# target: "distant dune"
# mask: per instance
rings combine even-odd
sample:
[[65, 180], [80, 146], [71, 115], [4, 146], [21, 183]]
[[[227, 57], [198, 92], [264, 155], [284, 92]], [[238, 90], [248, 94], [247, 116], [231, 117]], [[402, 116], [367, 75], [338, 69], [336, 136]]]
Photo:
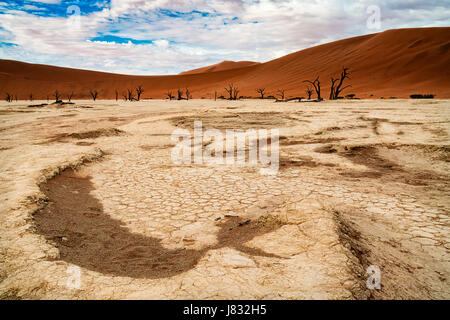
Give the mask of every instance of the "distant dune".
[[179, 73], [182, 75], [194, 74], [203, 73], [207, 73], [234, 69], [241, 68], [254, 65], [259, 64], [258, 62], [248, 61], [241, 61], [237, 62], [233, 61], [223, 61], [223, 62], [209, 66], [192, 70]]
[[143, 98], [163, 98], [168, 90], [189, 87], [194, 98], [212, 98], [215, 90], [219, 95], [225, 95], [224, 87], [231, 82], [238, 86], [242, 95], [258, 97], [255, 89], [265, 87], [268, 95], [275, 94], [278, 89], [285, 89], [287, 97], [305, 96], [305, 85], [302, 81], [320, 76], [322, 87], [323, 97], [328, 98], [331, 76], [337, 76], [344, 66], [350, 68], [351, 78], [347, 83], [353, 85], [344, 94], [354, 93], [357, 97], [366, 98], [394, 97], [405, 98], [414, 93], [429, 93], [436, 94], [438, 98], [450, 98], [450, 28], [418, 28], [391, 30], [379, 33], [351, 38], [325, 44], [299, 51], [265, 63], [257, 63], [246, 61], [239, 62], [225, 61], [216, 65], [185, 72], [179, 75], [167, 76], [132, 76], [39, 65], [0, 59], [0, 99], [8, 92], [17, 95], [19, 99], [27, 99], [31, 92], [35, 98], [44, 99], [57, 89], [64, 96], [71, 91], [75, 92], [74, 99], [89, 99], [89, 89], [99, 90], [99, 99], [114, 99], [116, 88], [121, 93], [142, 84], [145, 90]]

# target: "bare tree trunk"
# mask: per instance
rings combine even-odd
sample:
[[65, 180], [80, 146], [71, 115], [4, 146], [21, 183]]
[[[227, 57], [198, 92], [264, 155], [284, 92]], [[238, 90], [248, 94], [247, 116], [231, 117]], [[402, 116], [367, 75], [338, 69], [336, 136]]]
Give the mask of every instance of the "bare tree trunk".
[[339, 80], [337, 79], [333, 79], [335, 78], [331, 77], [331, 86], [329, 100], [334, 100], [335, 98], [335, 83]]
[[137, 101], [140, 101], [142, 93], [144, 92], [144, 90], [142, 86], [143, 85], [139, 85], [136, 89], [137, 99]]
[[172, 91], [168, 91], [166, 94], [166, 96], [170, 99], [168, 100], [172, 100], [174, 97], [172, 93]]
[[90, 90], [90, 94], [94, 102], [95, 100], [96, 102], [96, 100], [98, 96], [98, 91], [96, 90]]
[[285, 99], [285, 91], [284, 89], [280, 89], [279, 91], [278, 89], [278, 92], [280, 96], [282, 101], [286, 100]]
[[131, 89], [127, 89], [128, 95], [128, 100], [131, 101], [135, 100], [133, 90]]
[[306, 92], [308, 96], [308, 100], [311, 100], [311, 98], [313, 91], [311, 87], [307, 87], [307, 88]]
[[225, 89], [229, 95], [229, 100], [233, 100], [234, 84], [233, 85], [232, 83], [228, 85], [228, 88], [225, 88]]
[[304, 82], [312, 84], [316, 92], [318, 101], [322, 101], [321, 94], [321, 89], [320, 85], [319, 76], [313, 81], [308, 80], [302, 81]]
[[265, 89], [266, 88], [259, 88], [255, 91], [257, 92], [261, 95], [261, 99], [264, 99]]
[[351, 87], [351, 85], [348, 85], [344, 87], [342, 87], [343, 83], [346, 78], [350, 79], [348, 70], [350, 69], [348, 68], [343, 68], [343, 70], [341, 73], [339, 82], [334, 91], [334, 99], [338, 99], [340, 93], [344, 90], [349, 87]]

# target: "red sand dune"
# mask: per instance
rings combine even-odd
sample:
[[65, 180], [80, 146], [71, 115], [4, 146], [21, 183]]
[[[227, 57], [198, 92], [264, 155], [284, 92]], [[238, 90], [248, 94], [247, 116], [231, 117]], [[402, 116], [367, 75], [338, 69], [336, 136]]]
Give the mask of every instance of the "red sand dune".
[[15, 61], [0, 60], [0, 95], [8, 92], [17, 95], [19, 99], [27, 99], [31, 92], [35, 98], [44, 99], [57, 89], [64, 96], [71, 91], [75, 92], [75, 99], [90, 98], [89, 89], [98, 89], [100, 99], [114, 99], [116, 89], [121, 93], [142, 84], [145, 90], [143, 98], [163, 98], [168, 90], [189, 87], [194, 98], [212, 98], [216, 89], [219, 96], [226, 93], [223, 87], [232, 82], [238, 86], [243, 96], [258, 96], [255, 90], [264, 86], [268, 94], [275, 95], [278, 89], [285, 89], [287, 97], [306, 96], [304, 79], [313, 79], [318, 75], [321, 81], [323, 98], [328, 98], [331, 76], [337, 76], [344, 66], [350, 68], [351, 78], [347, 83], [353, 85], [343, 94], [355, 93], [357, 97], [366, 98], [394, 97], [405, 98], [414, 93], [429, 93], [436, 94], [438, 98], [450, 98], [450, 27], [444, 28], [424, 28], [391, 30], [375, 34], [361, 36], [342, 40], [313, 47], [261, 64], [224, 63], [198, 70], [171, 76], [131, 76], [24, 63]]
[[223, 61], [223, 62], [209, 66], [192, 70], [189, 71], [181, 72], [180, 75], [184, 75], [202, 73], [214, 72], [228, 70], [245, 67], [253, 65], [259, 64], [259, 62], [247, 61], [241, 61], [237, 62], [231, 61]]

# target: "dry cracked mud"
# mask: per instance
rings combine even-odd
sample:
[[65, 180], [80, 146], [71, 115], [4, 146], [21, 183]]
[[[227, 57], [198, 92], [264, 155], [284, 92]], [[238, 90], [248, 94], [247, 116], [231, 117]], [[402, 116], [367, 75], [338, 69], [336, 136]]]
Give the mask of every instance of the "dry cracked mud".
[[[397, 99], [308, 103], [247, 100], [235, 102], [198, 100], [186, 101], [150, 101], [130, 103], [105, 101], [92, 102], [82, 101], [69, 106], [30, 108], [20, 102], [0, 105], [1, 214], [0, 219], [0, 299], [7, 299], [402, 299], [450, 299], [450, 201], [449, 158], [450, 100], [438, 100], [433, 103]], [[197, 120], [202, 121], [204, 129], [280, 129], [280, 169], [276, 175], [261, 175], [258, 164], [244, 166], [176, 164], [171, 161], [172, 131], [182, 128], [191, 131]], [[372, 289], [366, 285], [368, 266], [378, 266], [381, 272], [381, 289]], [[74, 268], [80, 272], [79, 287], [69, 286]]]

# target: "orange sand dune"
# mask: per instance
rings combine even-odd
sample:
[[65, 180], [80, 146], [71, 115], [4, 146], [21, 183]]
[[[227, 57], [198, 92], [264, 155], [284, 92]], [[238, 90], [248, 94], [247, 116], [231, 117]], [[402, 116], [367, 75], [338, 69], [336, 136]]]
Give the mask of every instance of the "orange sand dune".
[[225, 95], [224, 87], [231, 82], [239, 86], [241, 94], [245, 96], [257, 96], [256, 89], [264, 86], [268, 94], [276, 94], [278, 89], [285, 89], [287, 97], [306, 96], [304, 79], [313, 79], [320, 75], [323, 97], [328, 98], [330, 77], [337, 76], [344, 66], [350, 68], [352, 78], [347, 82], [353, 86], [346, 90], [344, 94], [354, 93], [360, 98], [406, 97], [414, 93], [429, 93], [436, 94], [438, 98], [450, 98], [450, 28], [430, 28], [400, 29], [346, 39], [310, 48], [261, 64], [236, 65], [243, 63], [222, 63], [217, 65], [172, 76], [131, 76], [24, 63], [15, 61], [0, 60], [0, 94], [11, 93], [21, 99], [27, 99], [31, 92], [35, 98], [44, 99], [52, 94], [56, 89], [64, 95], [73, 91], [75, 99], [89, 98], [89, 89], [98, 89], [100, 99], [114, 99], [116, 88], [121, 93], [142, 84], [145, 90], [143, 98], [163, 98], [168, 90], [189, 87], [194, 98], [212, 98], [216, 89], [219, 95]]
[[248, 61], [237, 61], [239, 62], [231, 61], [223, 61], [223, 62], [209, 66], [192, 70], [189, 71], [181, 72], [180, 75], [203, 73], [221, 71], [228, 70], [245, 67], [253, 65], [259, 64], [258, 62]]

